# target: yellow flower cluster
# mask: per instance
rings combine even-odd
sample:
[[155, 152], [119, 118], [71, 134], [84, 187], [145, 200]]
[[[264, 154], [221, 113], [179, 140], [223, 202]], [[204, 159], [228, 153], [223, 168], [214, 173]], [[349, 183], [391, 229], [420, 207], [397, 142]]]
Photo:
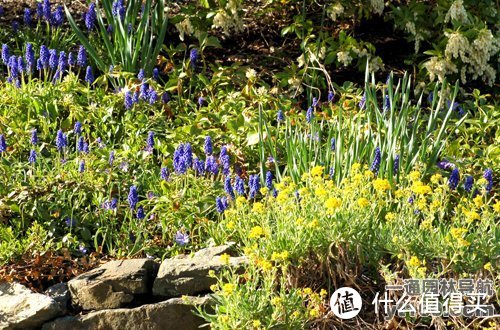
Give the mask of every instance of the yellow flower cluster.
[[329, 214], [333, 214], [337, 208], [338, 209], [341, 206], [342, 202], [339, 198], [335, 197], [330, 197], [332, 198], [327, 199], [324, 205], [327, 210], [327, 211]]
[[378, 192], [380, 192], [382, 193], [386, 191], [391, 189], [391, 186], [388, 180], [387, 179], [383, 179], [377, 178], [379, 179], [375, 179], [372, 184], [373, 184], [374, 189]]
[[260, 226], [254, 226], [250, 231], [248, 238], [252, 239], [254, 238], [258, 238], [262, 236], [264, 236], [264, 231], [262, 227]]
[[427, 185], [425, 185], [420, 181], [415, 181], [412, 186], [411, 189], [412, 192], [418, 195], [421, 195], [430, 194], [432, 191], [431, 187]]

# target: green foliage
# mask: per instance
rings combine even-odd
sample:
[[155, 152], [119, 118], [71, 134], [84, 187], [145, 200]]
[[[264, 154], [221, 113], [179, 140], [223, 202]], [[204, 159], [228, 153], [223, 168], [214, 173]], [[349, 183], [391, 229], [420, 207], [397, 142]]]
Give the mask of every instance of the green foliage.
[[[162, 42], [165, 38], [168, 22], [164, 12], [165, 4], [164, 0], [159, 0], [153, 4], [153, 0], [147, 0], [144, 4], [144, 9], [141, 9], [142, 1], [134, 0], [128, 1], [123, 19], [118, 15], [112, 15], [112, 0], [102, 0], [102, 8], [96, 5], [97, 23], [97, 32], [92, 32], [88, 36], [78, 27], [67, 7], [65, 9], [68, 20], [75, 34], [91, 56], [93, 60], [102, 72], [107, 72], [110, 65], [121, 67], [122, 71], [135, 74], [142, 67], [149, 76], [155, 64], [162, 46]], [[110, 34], [107, 29], [109, 24], [113, 27]]]
[[[259, 147], [263, 174], [265, 169], [264, 165], [269, 154], [276, 160], [274, 167], [278, 177], [289, 175], [296, 183], [311, 166], [320, 165], [325, 166], [338, 184], [344, 179], [353, 163], [370, 164], [373, 160], [375, 148], [380, 148], [381, 154], [380, 175], [391, 179], [399, 173], [407, 174], [419, 163], [424, 164], [425, 173], [433, 167], [439, 158], [446, 143], [448, 134], [461, 124], [467, 117], [455, 120], [458, 116], [453, 106], [458, 89], [457, 85], [450, 96], [451, 102], [447, 99], [449, 87], [445, 84], [434, 87], [434, 95], [440, 95], [439, 99], [435, 97], [427, 110], [422, 104], [422, 95], [414, 105], [411, 99], [412, 92], [410, 76], [406, 75], [394, 86], [392, 74], [386, 84], [376, 85], [373, 75], [371, 83], [367, 82], [362, 99], [357, 107], [353, 102], [344, 102], [342, 97], [338, 105], [325, 104], [312, 108], [312, 118], [310, 123], [305, 123], [302, 116], [291, 115], [287, 117], [285, 122], [274, 127], [270, 125], [271, 119], [260, 112], [259, 129]], [[395, 158], [399, 157], [399, 166], [395, 170], [394, 165]]]

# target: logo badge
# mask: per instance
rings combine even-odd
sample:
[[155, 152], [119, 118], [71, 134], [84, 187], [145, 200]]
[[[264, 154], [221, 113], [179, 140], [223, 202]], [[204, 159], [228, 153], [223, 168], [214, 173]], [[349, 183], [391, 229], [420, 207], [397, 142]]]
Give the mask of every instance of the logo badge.
[[347, 287], [343, 287], [336, 290], [333, 294], [330, 300], [330, 305], [333, 312], [336, 316], [342, 319], [349, 319], [353, 318], [358, 315], [361, 309], [362, 305], [362, 300], [360, 295], [355, 289]]

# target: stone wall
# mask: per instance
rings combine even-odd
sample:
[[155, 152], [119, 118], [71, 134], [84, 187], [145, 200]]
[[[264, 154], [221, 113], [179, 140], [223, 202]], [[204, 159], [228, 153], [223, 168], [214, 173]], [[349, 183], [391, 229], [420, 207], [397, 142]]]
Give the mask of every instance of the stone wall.
[[[205, 321], [193, 313], [195, 306], [211, 307], [210, 287], [216, 280], [209, 276], [209, 271], [219, 272], [226, 267], [241, 269], [247, 264], [246, 257], [235, 257], [230, 245], [202, 249], [191, 256], [182, 255], [165, 260], [160, 264], [148, 259], [113, 260], [98, 268], [78, 276], [66, 283], [60, 283], [48, 289], [45, 294], [35, 293], [20, 284], [4, 282], [0, 284], [0, 329], [51, 329], [55, 330], [82, 329], [164, 329], [198, 329]], [[228, 262], [219, 256], [223, 254], [231, 255]]]

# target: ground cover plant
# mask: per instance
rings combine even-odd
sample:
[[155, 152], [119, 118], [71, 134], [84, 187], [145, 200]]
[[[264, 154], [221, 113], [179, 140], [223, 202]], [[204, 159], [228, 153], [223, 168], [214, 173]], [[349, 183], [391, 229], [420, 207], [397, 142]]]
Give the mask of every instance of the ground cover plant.
[[[306, 328], [463, 327], [495, 328], [488, 318], [406, 316], [387, 321], [373, 313], [362, 313], [358, 319], [342, 322], [332, 314], [328, 301], [336, 288], [346, 285], [357, 288], [367, 306], [384, 285], [410, 278], [480, 278], [498, 281], [500, 199], [497, 194], [500, 150], [498, 127], [500, 122], [495, 85], [498, 38], [493, 28], [495, 14], [485, 9], [491, 2], [441, 1], [437, 3], [378, 1], [269, 1], [251, 6], [242, 1], [187, 1], [184, 7], [170, 1], [100, 1], [83, 3], [84, 11], [75, 10], [69, 3], [52, 4], [47, 0], [20, 9], [0, 7], [0, 275], [7, 280], [19, 280], [37, 291], [98, 265], [100, 260], [141, 257], [160, 260], [215, 244], [236, 243], [236, 249], [251, 261], [244, 273], [229, 270], [213, 275], [218, 283], [212, 287], [215, 309], [197, 311], [214, 329]], [[384, 13], [386, 22], [408, 32], [397, 42], [415, 41], [415, 54], [404, 54], [395, 70], [383, 69], [384, 45], [354, 33]], [[257, 35], [259, 20], [280, 26], [281, 34], [270, 40], [251, 37], [274, 50], [250, 63], [230, 62], [229, 55], [253, 56], [254, 47], [243, 48], [242, 34]], [[498, 308], [498, 288], [487, 300]], [[357, 81], [335, 80], [341, 75], [360, 77]], [[430, 12], [434, 22], [423, 19]]]

